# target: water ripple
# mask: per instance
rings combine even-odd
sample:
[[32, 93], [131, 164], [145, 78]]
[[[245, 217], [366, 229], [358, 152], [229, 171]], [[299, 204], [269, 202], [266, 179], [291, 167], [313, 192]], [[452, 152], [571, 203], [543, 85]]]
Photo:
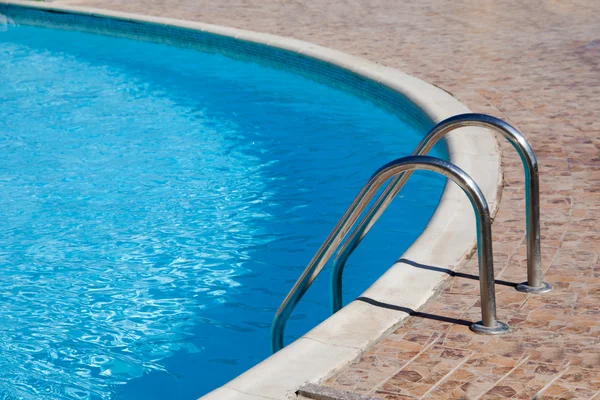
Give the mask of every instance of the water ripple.
[[[419, 138], [418, 129], [369, 103], [288, 73], [211, 54], [80, 33], [8, 25], [0, 34], [0, 154], [0, 214], [3, 224], [0, 234], [0, 399], [82, 399], [137, 398], [196, 398], [268, 356], [269, 324], [277, 305], [355, 193], [375, 168], [412, 148]], [[396, 212], [374, 232], [374, 243], [383, 243], [382, 236], [402, 238], [374, 256], [355, 258], [372, 264], [348, 284], [349, 293], [358, 294], [420, 233], [439, 197], [444, 182], [433, 179], [406, 211]], [[320, 279], [290, 323], [289, 337], [296, 337], [327, 315], [326, 281]], [[356, 277], [356, 268], [349, 268], [348, 277]]]

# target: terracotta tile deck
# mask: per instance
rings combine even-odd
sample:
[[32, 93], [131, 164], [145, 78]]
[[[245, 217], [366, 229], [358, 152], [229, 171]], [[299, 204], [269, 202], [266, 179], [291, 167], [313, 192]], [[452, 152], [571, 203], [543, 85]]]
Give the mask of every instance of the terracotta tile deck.
[[[495, 338], [473, 335], [463, 321], [479, 320], [478, 281], [457, 275], [449, 278], [438, 294], [420, 312], [456, 319], [455, 323], [414, 316], [325, 384], [334, 387], [386, 399], [422, 398], [451, 399], [547, 399], [600, 398], [600, 0], [467, 0], [463, 1], [425, 0], [225, 0], [66, 0], [76, 4], [195, 20], [278, 34], [318, 43], [395, 67], [446, 89], [474, 110], [504, 118], [522, 130], [532, 143], [541, 165], [543, 261], [547, 279], [556, 289], [549, 294], [528, 296], [515, 291], [510, 285], [497, 285], [500, 320], [509, 322], [513, 329], [509, 335]], [[524, 280], [525, 270], [523, 177], [520, 163], [512, 150], [504, 145], [505, 186], [500, 208], [493, 225], [497, 279], [517, 283]], [[459, 270], [467, 274], [477, 274], [476, 261], [471, 260]]]

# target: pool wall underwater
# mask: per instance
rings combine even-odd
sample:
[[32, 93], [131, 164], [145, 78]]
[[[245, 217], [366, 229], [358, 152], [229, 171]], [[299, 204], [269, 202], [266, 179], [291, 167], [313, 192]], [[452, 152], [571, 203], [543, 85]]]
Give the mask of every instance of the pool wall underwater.
[[[471, 206], [467, 198], [456, 185], [448, 183], [433, 217], [422, 234], [400, 258], [409, 262], [397, 262], [362, 295], [379, 303], [395, 305], [394, 309], [354, 300], [340, 311], [282, 350], [220, 388], [206, 395], [205, 399], [272, 399], [293, 398], [298, 387], [307, 382], [316, 383], [332, 374], [335, 370], [356, 358], [387, 332], [394, 329], [408, 314], [398, 309], [416, 310], [434, 294], [437, 286], [448, 275], [442, 271], [413, 267], [414, 263], [453, 270], [473, 254], [476, 241], [476, 225]], [[401, 113], [426, 128], [452, 115], [469, 112], [468, 108], [444, 91], [402, 72], [333, 50], [302, 41], [207, 24], [86, 8], [56, 5], [33, 2], [0, 0], [0, 25], [13, 22], [126, 37], [221, 53], [227, 56], [265, 63], [306, 76], [365, 98], [390, 111]], [[450, 160], [471, 175], [480, 186], [494, 215], [500, 198], [502, 178], [499, 149], [492, 134], [479, 128], [464, 128], [447, 136], [446, 142]]]

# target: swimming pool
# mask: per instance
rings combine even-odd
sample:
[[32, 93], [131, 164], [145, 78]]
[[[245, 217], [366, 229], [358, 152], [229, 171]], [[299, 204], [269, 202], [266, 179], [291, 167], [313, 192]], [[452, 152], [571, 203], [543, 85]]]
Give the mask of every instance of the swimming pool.
[[[360, 187], [377, 167], [392, 159], [409, 153], [429, 126], [385, 110], [364, 99], [304, 77], [264, 65], [210, 53], [112, 37], [22, 25], [9, 27], [0, 34], [0, 101], [0, 141], [5, 162], [0, 167], [0, 202], [6, 223], [0, 237], [0, 288], [3, 323], [0, 360], [2, 393], [8, 398], [195, 398], [220, 385], [269, 355], [269, 328], [275, 309]], [[445, 184], [440, 177], [418, 172], [350, 261], [345, 280], [346, 300], [358, 295], [392, 264], [422, 231], [433, 212]], [[328, 276], [321, 276], [293, 315], [287, 330], [289, 342], [327, 317], [329, 307]], [[442, 147], [433, 155], [446, 156]]]

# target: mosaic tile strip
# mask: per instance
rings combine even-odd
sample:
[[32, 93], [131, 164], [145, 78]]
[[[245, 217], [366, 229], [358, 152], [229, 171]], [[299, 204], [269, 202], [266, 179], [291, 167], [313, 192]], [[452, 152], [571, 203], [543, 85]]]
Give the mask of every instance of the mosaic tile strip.
[[381, 84], [350, 71], [309, 56], [263, 44], [198, 30], [147, 22], [133, 21], [51, 10], [35, 9], [8, 4], [0, 4], [0, 13], [20, 24], [43, 26], [51, 28], [68, 29], [153, 42], [194, 49], [206, 52], [216, 52], [232, 58], [240, 59], [286, 70], [302, 75], [310, 79], [347, 91], [372, 102], [396, 115], [421, 131], [426, 131], [431, 128], [432, 122], [424, 113], [403, 95]]

